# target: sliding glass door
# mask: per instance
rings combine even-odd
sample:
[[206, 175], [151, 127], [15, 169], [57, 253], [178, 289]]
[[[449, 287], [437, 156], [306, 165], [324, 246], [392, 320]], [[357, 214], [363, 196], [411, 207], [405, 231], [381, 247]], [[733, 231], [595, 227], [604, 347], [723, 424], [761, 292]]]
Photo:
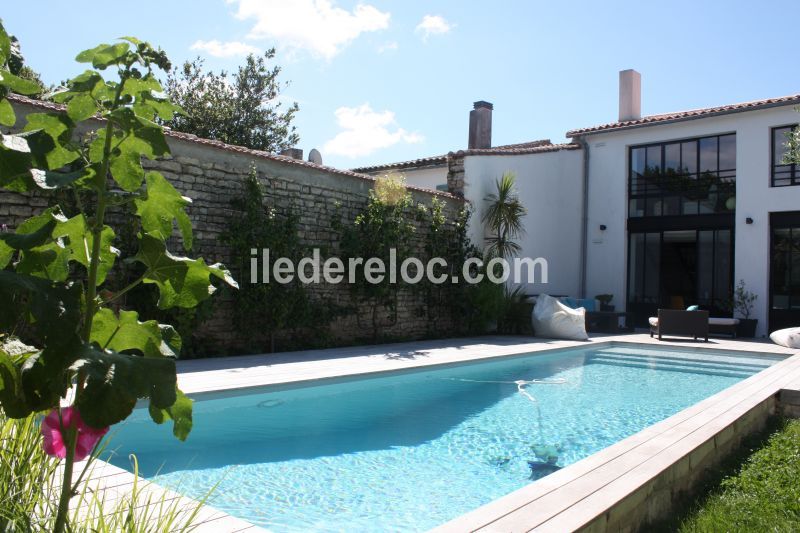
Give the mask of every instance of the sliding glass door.
[[708, 310], [712, 316], [731, 316], [730, 301], [732, 290], [733, 240], [731, 228], [720, 229], [679, 229], [664, 231], [631, 232], [629, 238], [628, 309], [638, 327], [646, 327], [648, 316], [656, 316], [658, 308], [683, 309], [693, 304]]

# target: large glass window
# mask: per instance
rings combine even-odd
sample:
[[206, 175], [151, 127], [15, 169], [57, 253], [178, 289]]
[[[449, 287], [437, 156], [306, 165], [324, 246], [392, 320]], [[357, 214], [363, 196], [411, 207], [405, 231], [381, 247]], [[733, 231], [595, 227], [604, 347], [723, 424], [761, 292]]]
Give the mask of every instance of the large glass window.
[[794, 164], [784, 164], [784, 159], [787, 152], [786, 141], [787, 143], [787, 134], [798, 125], [777, 127], [772, 129], [771, 149], [772, 155], [771, 168], [772, 186], [781, 186], [800, 185], [800, 165]]
[[712, 214], [733, 212], [735, 207], [736, 145], [735, 133], [674, 142], [635, 146], [630, 149], [629, 200], [629, 217], [637, 217]]

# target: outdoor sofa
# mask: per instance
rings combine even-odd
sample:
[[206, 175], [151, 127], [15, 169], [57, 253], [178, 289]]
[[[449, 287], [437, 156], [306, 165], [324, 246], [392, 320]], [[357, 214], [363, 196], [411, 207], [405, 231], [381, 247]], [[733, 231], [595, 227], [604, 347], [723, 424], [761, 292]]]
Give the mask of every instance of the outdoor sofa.
[[683, 336], [692, 337], [696, 340], [701, 337], [708, 343], [709, 329], [709, 316], [708, 311], [696, 310], [690, 311], [684, 310], [658, 309], [658, 317], [652, 317], [649, 319], [650, 327], [650, 337], [657, 335], [659, 340], [662, 340], [662, 336]]

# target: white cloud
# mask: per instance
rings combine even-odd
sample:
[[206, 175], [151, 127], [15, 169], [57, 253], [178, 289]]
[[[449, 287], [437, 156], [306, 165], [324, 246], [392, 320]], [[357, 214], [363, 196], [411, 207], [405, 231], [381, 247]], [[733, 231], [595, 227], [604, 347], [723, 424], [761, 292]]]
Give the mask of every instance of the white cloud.
[[329, 60], [335, 56], [347, 45], [363, 33], [381, 30], [389, 26], [390, 13], [380, 11], [372, 5], [360, 4], [350, 11], [337, 7], [332, 0], [227, 0], [231, 3], [238, 4], [236, 16], [242, 20], [255, 19], [255, 23], [247, 37], [254, 40], [265, 39], [276, 41], [285, 48], [305, 50]]
[[451, 31], [454, 26], [446, 21], [443, 17], [436, 15], [425, 15], [422, 20], [417, 26], [415, 31], [422, 34], [423, 41], [427, 41], [428, 37], [435, 35], [445, 34]]
[[377, 48], [377, 52], [380, 53], [384, 53], [388, 51], [395, 51], [397, 50], [399, 46], [397, 42], [395, 41], [391, 41], [385, 43]]
[[[395, 114], [387, 110], [380, 112], [373, 111], [368, 102], [356, 107], [340, 107], [335, 112], [337, 123], [343, 130], [332, 139], [326, 142], [322, 152], [352, 158], [368, 155], [378, 150], [392, 146], [399, 143], [418, 143], [423, 141], [424, 137], [417, 133], [407, 131], [402, 128], [396, 128]], [[393, 132], [389, 130], [395, 128]]]
[[260, 50], [253, 46], [238, 41], [222, 42], [215, 40], [208, 41], [198, 40], [189, 48], [192, 50], [198, 50], [206, 52], [210, 55], [216, 57], [225, 57], [244, 56], [248, 54], [260, 54]]

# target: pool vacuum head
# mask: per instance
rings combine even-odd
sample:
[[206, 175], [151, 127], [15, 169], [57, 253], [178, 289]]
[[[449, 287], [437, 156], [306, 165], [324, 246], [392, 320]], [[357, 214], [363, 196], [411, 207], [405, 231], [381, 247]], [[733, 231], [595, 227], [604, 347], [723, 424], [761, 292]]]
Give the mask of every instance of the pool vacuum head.
[[543, 477], [561, 469], [561, 467], [553, 463], [534, 460], [529, 460], [527, 463], [531, 471], [529, 479], [534, 480]]

